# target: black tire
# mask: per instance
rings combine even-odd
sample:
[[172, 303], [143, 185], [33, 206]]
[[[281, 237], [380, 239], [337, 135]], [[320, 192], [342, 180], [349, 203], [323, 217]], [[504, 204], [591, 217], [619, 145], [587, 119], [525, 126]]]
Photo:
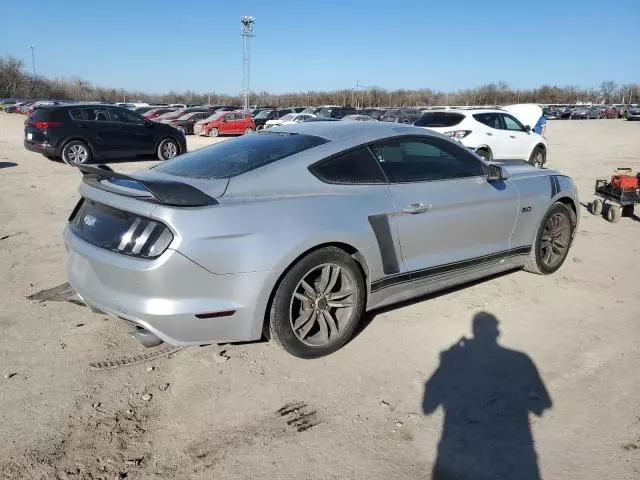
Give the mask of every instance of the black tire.
[[634, 216], [634, 212], [635, 210], [634, 205], [626, 205], [622, 207], [621, 215], [625, 217], [632, 217]]
[[93, 157], [91, 149], [85, 142], [78, 140], [72, 140], [64, 145], [61, 152], [61, 157], [64, 162], [70, 165], [86, 164], [91, 162]]
[[537, 145], [532, 152], [529, 159], [529, 164], [535, 167], [538, 166], [540, 169], [546, 162], [546, 153], [545, 149]]
[[618, 223], [620, 219], [621, 215], [621, 208], [617, 205], [615, 205], [609, 204], [605, 214], [608, 221], [612, 223]]
[[214, 127], [209, 130], [208, 135], [210, 137], [214, 137], [214, 138], [219, 136], [219, 129], [215, 127]]
[[[567, 256], [570, 249], [577, 220], [575, 214], [571, 208], [560, 202], [555, 202], [549, 209], [540, 223], [532, 249], [526, 262], [524, 268], [528, 272], [537, 274], [546, 275], [551, 274], [558, 270], [563, 264]], [[569, 227], [568, 235], [561, 240], [566, 241], [566, 247], [556, 260], [550, 265], [544, 261], [543, 242], [543, 236], [551, 218], [556, 216], [560, 216], [567, 220]]]
[[[344, 345], [351, 337], [364, 311], [366, 295], [365, 282], [359, 266], [351, 256], [341, 249], [334, 247], [326, 247], [312, 252], [298, 261], [289, 269], [281, 280], [275, 291], [272, 301], [268, 321], [270, 338], [292, 355], [301, 358], [317, 358], [333, 353]], [[293, 317], [299, 314], [294, 312], [294, 302], [298, 301], [294, 295], [298, 290], [303, 280], [307, 280], [312, 273], [326, 264], [342, 269], [341, 275], [346, 273], [352, 293], [346, 298], [352, 306], [344, 317], [343, 323], [333, 321], [340, 326], [334, 337], [327, 336], [328, 344], [314, 345], [300, 339], [299, 334], [294, 333], [294, 324]], [[311, 333], [315, 330], [317, 325], [319, 331], [321, 319], [326, 330], [327, 324], [321, 314], [318, 320], [312, 319]], [[310, 310], [317, 312], [318, 302], [307, 304], [307, 309], [302, 310], [303, 313]], [[313, 336], [310, 332], [307, 341]], [[344, 278], [340, 276], [340, 284]], [[334, 311], [334, 320], [337, 318]], [[318, 288], [317, 283], [313, 288]], [[325, 309], [330, 308], [325, 305]]]
[[492, 157], [491, 152], [486, 149], [483, 148], [476, 151], [477, 155], [479, 155], [483, 160], [488, 162], [492, 161]]
[[596, 199], [591, 203], [590, 208], [590, 210], [592, 214], [597, 216], [602, 214], [603, 207], [603, 203], [601, 199]]
[[164, 161], [174, 158], [180, 154], [180, 148], [178, 143], [175, 139], [171, 138], [164, 138], [159, 144], [157, 148], [157, 156], [159, 160]]

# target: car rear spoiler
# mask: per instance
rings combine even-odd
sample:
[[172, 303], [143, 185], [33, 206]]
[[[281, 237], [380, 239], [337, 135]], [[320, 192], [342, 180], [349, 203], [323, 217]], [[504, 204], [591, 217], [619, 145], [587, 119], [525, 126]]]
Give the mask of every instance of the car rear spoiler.
[[155, 180], [137, 178], [113, 171], [109, 166], [105, 165], [92, 166], [82, 165], [76, 165], [83, 175], [83, 182], [96, 188], [108, 191], [115, 191], [102, 184], [102, 180], [120, 179], [141, 186], [152, 195], [156, 202], [164, 205], [184, 207], [209, 206], [218, 204], [217, 200], [191, 185], [177, 181], [154, 179]]

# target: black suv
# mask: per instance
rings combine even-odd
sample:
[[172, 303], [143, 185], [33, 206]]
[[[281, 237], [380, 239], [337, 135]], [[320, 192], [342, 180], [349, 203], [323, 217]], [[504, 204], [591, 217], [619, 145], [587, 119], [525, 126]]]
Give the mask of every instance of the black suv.
[[285, 108], [281, 109], [268, 109], [260, 111], [254, 118], [254, 123], [257, 130], [262, 130], [268, 120], [278, 119], [289, 113], [297, 113], [291, 108]]
[[320, 116], [338, 119], [342, 119], [344, 117], [348, 115], [353, 115], [358, 113], [354, 107], [323, 107], [318, 111], [317, 115]]
[[48, 105], [37, 108], [25, 122], [25, 134], [24, 145], [28, 150], [40, 153], [51, 159], [60, 159], [70, 164], [79, 164], [91, 162], [95, 158], [125, 157], [146, 154], [155, 154], [161, 160], [166, 160], [188, 151], [184, 134], [169, 125], [153, 122], [127, 109], [109, 105], [95, 104], [67, 104], [65, 105]]

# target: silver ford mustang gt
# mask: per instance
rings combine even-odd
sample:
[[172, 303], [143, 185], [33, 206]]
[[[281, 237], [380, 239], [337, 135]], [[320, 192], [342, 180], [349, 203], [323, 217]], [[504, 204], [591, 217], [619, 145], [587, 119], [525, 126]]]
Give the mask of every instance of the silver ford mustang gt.
[[168, 344], [183, 345], [255, 340], [266, 334], [293, 355], [306, 358], [323, 356], [337, 350], [349, 339], [365, 311], [471, 281], [503, 271], [520, 268], [539, 274], [552, 274], [563, 264], [573, 239], [579, 217], [577, 191], [571, 179], [555, 171], [534, 168], [524, 163], [500, 164], [483, 162], [478, 156], [444, 136], [421, 128], [382, 122], [317, 122], [278, 127], [194, 151], [130, 176], [103, 167], [82, 166], [81, 200], [71, 215], [64, 236], [69, 251], [68, 280], [89, 308], [121, 318], [145, 345]]

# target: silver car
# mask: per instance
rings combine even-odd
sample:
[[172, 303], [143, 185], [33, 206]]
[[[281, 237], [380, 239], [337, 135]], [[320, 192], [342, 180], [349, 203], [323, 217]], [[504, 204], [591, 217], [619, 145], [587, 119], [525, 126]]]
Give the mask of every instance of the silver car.
[[81, 200], [72, 213], [64, 234], [68, 252], [68, 280], [89, 308], [124, 320], [145, 346], [164, 342], [177, 345], [256, 340], [267, 335], [295, 356], [309, 358], [330, 354], [348, 341], [364, 312], [507, 270], [522, 268], [540, 274], [552, 274], [563, 264], [576, 231], [579, 204], [573, 180], [555, 171], [534, 168], [523, 162], [508, 164], [485, 163], [481, 158], [443, 135], [417, 127], [385, 122], [317, 122], [277, 127], [194, 151], [131, 176], [111, 171], [108, 167], [82, 166]]

